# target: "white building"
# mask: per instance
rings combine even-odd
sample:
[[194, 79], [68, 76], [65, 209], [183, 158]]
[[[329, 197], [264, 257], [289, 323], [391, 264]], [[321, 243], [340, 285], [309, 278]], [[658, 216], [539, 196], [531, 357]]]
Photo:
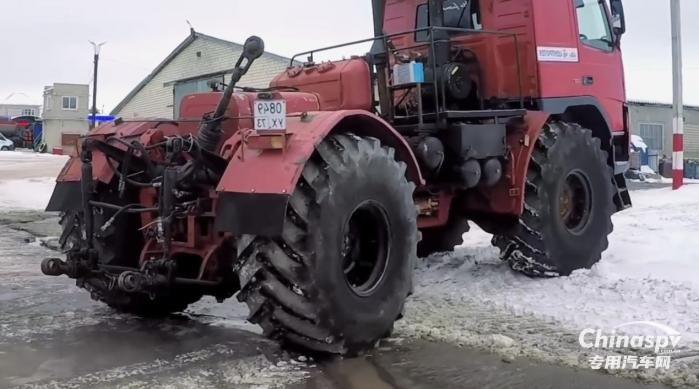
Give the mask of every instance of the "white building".
[[[663, 156], [671, 157], [673, 149], [673, 113], [672, 104], [652, 102], [629, 101], [629, 125], [633, 134], [641, 136], [649, 148]], [[685, 132], [684, 137], [685, 159], [699, 159], [699, 107], [693, 106], [684, 106]]]
[[38, 117], [41, 112], [41, 106], [32, 104], [0, 104], [0, 115], [5, 117], [12, 118], [19, 116], [33, 116]]
[[51, 86], [45, 86], [44, 91], [43, 134], [43, 141], [47, 146], [49, 152], [61, 150], [65, 154], [69, 154], [75, 147], [79, 137], [87, 132], [89, 128], [89, 123], [87, 119], [89, 114], [89, 86], [84, 84], [55, 83]]
[[[126, 119], [143, 118], [155, 118], [172, 119], [179, 116], [179, 104], [184, 96], [192, 93], [208, 91], [210, 80], [227, 82], [230, 72], [242, 51], [243, 45], [191, 31], [190, 35], [141, 82], [110, 114]], [[238, 84], [242, 86], [257, 87], [267, 87], [272, 78], [287, 68], [290, 63], [290, 59], [270, 53], [266, 53], [255, 62], [246, 76]]]

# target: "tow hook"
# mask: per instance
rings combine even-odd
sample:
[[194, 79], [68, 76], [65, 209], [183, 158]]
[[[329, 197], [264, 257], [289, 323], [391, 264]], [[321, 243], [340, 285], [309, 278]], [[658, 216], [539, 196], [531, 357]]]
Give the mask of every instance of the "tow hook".
[[118, 277], [117, 282], [117, 286], [123, 291], [128, 293], [132, 293], [139, 292], [143, 291], [144, 287], [148, 282], [147, 278], [143, 274], [136, 272], [130, 271], [121, 273]]
[[68, 265], [67, 263], [57, 258], [47, 258], [42, 261], [41, 265], [41, 269], [42, 273], [48, 276], [61, 276], [67, 274], [66, 270]]
[[93, 271], [95, 269], [85, 264], [86, 260], [82, 260], [81, 258], [87, 258], [89, 264], [90, 258], [94, 258], [94, 254], [88, 250], [80, 253], [70, 252], [72, 253], [68, 253], [66, 261], [58, 258], [46, 258], [41, 263], [41, 270], [43, 274], [50, 276], [61, 276], [65, 275], [73, 279], [77, 279]]

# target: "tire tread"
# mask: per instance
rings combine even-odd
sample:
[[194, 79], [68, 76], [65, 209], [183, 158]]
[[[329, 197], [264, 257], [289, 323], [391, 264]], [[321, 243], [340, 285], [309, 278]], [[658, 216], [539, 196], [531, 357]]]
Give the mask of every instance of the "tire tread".
[[[546, 125], [533, 151], [525, 185], [524, 211], [517, 225], [509, 235], [498, 235], [493, 238], [493, 244], [501, 251], [501, 259], [507, 262], [512, 269], [531, 277], [555, 277], [569, 273], [568, 269], [559, 269], [551, 265], [550, 256], [546, 248], [546, 244], [543, 232], [543, 223], [542, 216], [545, 205], [541, 203], [539, 191], [544, 181], [544, 173], [547, 169], [547, 164], [551, 157], [552, 150], [559, 140], [572, 133], [582, 133], [585, 140], [586, 145], [595, 150], [597, 158], [606, 165], [607, 153], [601, 149], [601, 142], [593, 136], [591, 131], [573, 123], [561, 122], [553, 122]], [[601, 259], [601, 253], [608, 248], [608, 235], [614, 230], [610, 220], [600, 246], [599, 255], [592, 259], [592, 263], [586, 265], [590, 266]], [[613, 193], [610, 193], [610, 204], [613, 204]]]
[[[328, 329], [323, 327], [319, 316], [325, 303], [323, 297], [310, 276], [312, 265], [308, 242], [309, 227], [314, 221], [314, 210], [328, 193], [332, 193], [333, 176], [343, 174], [350, 158], [361, 159], [372, 153], [381, 153], [397, 165], [397, 170], [402, 170], [393, 156], [393, 149], [382, 147], [377, 139], [360, 137], [350, 134], [339, 134], [331, 137], [316, 147], [316, 152], [306, 163], [296, 190], [291, 197], [290, 205], [282, 236], [277, 239], [258, 237], [251, 243], [257, 250], [239, 250], [238, 265], [240, 269], [260, 267], [259, 277], [241, 277], [241, 291], [238, 295], [238, 300], [247, 303], [251, 311], [250, 322], [270, 328], [266, 335], [297, 347], [318, 352], [337, 354], [350, 353], [343, 337], [333, 337]], [[405, 180], [406, 188], [395, 188], [409, 190], [415, 187]]]

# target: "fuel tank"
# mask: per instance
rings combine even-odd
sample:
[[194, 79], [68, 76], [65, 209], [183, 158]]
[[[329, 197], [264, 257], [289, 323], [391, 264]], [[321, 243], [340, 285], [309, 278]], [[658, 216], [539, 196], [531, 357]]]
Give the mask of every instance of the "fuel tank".
[[318, 64], [307, 64], [291, 67], [274, 78], [270, 85], [274, 87], [293, 87], [302, 92], [307, 92], [318, 96], [320, 107], [322, 111], [352, 110], [356, 109], [370, 111], [372, 107], [372, 84], [369, 66], [363, 57], [354, 57], [350, 59], [333, 62], [326, 62]]

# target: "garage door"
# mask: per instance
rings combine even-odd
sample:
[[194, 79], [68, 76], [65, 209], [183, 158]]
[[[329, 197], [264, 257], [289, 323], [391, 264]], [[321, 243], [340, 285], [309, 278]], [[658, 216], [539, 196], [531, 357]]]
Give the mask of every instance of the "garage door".
[[699, 125], [693, 125], [685, 124], [685, 134], [684, 138], [685, 142], [685, 158], [699, 158]]

